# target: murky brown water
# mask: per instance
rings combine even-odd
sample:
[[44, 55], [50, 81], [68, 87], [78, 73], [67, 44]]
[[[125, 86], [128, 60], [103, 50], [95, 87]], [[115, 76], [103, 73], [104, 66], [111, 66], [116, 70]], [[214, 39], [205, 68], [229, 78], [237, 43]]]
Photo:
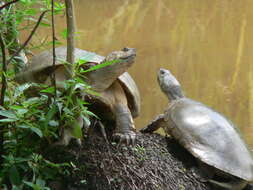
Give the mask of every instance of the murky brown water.
[[[142, 98], [142, 109], [140, 117], [135, 120], [137, 128], [141, 128], [157, 115], [162, 112], [168, 103], [166, 97], [161, 93], [156, 81], [156, 73], [159, 67], [163, 67], [171, 70], [180, 81], [187, 96], [200, 101], [223, 113], [239, 126], [253, 148], [253, 94], [253, 40], [253, 0], [214, 0], [210, 1], [196, 0], [124, 0], [75, 0], [78, 30], [80, 33], [78, 38], [77, 47], [99, 53], [103, 55], [126, 46], [138, 48], [138, 56], [135, 64], [129, 71], [138, 84]], [[65, 27], [64, 18], [58, 18], [57, 31], [61, 32]]]

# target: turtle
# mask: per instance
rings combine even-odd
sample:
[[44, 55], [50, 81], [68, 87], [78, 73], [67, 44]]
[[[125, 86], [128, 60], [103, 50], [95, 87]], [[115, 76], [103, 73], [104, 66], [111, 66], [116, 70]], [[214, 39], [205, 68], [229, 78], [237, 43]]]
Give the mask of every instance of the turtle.
[[[117, 123], [114, 131], [113, 138], [120, 142], [123, 142], [127, 144], [134, 143], [136, 136], [136, 131], [133, 119], [139, 115], [140, 111], [140, 96], [138, 88], [135, 82], [126, 70], [133, 64], [136, 56], [136, 50], [133, 48], [124, 48], [119, 51], [114, 51], [105, 57], [92, 52], [91, 52], [76, 48], [74, 50], [75, 60], [84, 59], [88, 61], [85, 65], [91, 67], [95, 65], [100, 64], [106, 61], [118, 60], [110, 65], [99, 69], [84, 73], [84, 78], [94, 91], [100, 94], [100, 96], [83, 94], [83, 98], [88, 98], [91, 104], [95, 102], [103, 105], [103, 109], [106, 109], [107, 117]], [[42, 52], [32, 58], [31, 62], [27, 68], [15, 78], [17, 82], [22, 83], [28, 82], [45, 83], [50, 84], [51, 82], [50, 76], [54, 71], [55, 73], [57, 84], [57, 88], [62, 88], [62, 81], [70, 78], [66, 68], [63, 63], [66, 58], [67, 48], [63, 46], [55, 49], [56, 57], [55, 69], [53, 68], [52, 63], [53, 59], [52, 54], [52, 50]], [[71, 127], [70, 130], [65, 129], [60, 144], [67, 145], [73, 136], [71, 136]], [[76, 118], [80, 126], [84, 124], [81, 118]]]
[[[210, 182], [217, 187], [234, 190], [242, 190], [248, 183], [253, 181], [253, 161], [251, 153], [236, 125], [224, 116], [213, 109], [200, 102], [186, 97], [183, 92], [180, 84], [177, 79], [173, 76], [169, 70], [161, 68], [158, 72], [158, 82], [162, 91], [168, 98], [170, 102], [164, 113], [159, 115], [145, 127], [139, 131], [146, 133], [150, 133], [161, 127], [164, 129], [165, 133], [176, 139], [185, 149], [195, 157], [199, 164], [199, 167], [195, 169]], [[213, 177], [218, 177], [225, 180], [220, 181]]]

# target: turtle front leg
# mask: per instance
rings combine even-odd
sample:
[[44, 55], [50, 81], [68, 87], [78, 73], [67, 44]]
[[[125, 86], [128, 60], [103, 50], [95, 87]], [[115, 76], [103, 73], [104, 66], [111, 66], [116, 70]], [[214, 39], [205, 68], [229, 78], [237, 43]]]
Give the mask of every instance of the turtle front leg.
[[116, 125], [116, 129], [113, 135], [113, 138], [121, 143], [132, 144], [134, 144], [136, 136], [134, 123], [133, 120], [131, 113], [127, 105], [121, 104], [115, 106]]
[[108, 102], [107, 104], [110, 106], [114, 116], [116, 123], [116, 127], [113, 135], [113, 139], [114, 139], [120, 143], [125, 143], [127, 144], [134, 143], [136, 137], [135, 128], [132, 116], [128, 106], [127, 98], [123, 89], [118, 81], [116, 81], [102, 94], [100, 95], [103, 96], [104, 100]]
[[160, 128], [165, 128], [166, 124], [164, 120], [164, 114], [160, 114], [145, 127], [140, 130], [140, 132], [145, 133], [151, 133], [159, 129]]

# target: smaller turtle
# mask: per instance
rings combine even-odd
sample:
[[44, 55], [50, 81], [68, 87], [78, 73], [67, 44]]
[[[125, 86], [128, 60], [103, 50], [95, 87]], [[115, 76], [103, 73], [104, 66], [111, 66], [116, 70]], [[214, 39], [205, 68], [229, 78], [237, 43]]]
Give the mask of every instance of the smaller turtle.
[[[200, 170], [208, 179], [208, 181], [213, 183], [217, 186], [227, 189], [234, 190], [240, 190], [244, 188], [248, 182], [253, 182], [253, 161], [251, 153], [234, 124], [222, 115], [212, 109], [201, 103], [185, 97], [181, 89], [180, 84], [174, 76], [167, 69], [160, 69], [158, 72], [158, 82], [161, 88], [170, 101], [170, 104], [163, 115], [162, 113], [146, 127], [140, 131], [145, 133], [152, 132], [161, 127], [174, 138], [195, 157], [196, 157], [200, 164]], [[220, 178], [226, 179], [228, 181], [219, 181], [214, 179], [214, 175]]]

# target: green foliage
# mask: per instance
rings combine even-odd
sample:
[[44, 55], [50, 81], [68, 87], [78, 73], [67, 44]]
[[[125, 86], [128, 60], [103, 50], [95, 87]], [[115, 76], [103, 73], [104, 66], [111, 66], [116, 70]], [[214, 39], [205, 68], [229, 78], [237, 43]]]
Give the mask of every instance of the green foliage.
[[[72, 166], [67, 163], [53, 163], [43, 157], [43, 150], [45, 146], [55, 141], [59, 138], [59, 128], [65, 126], [75, 119], [77, 113], [81, 113], [83, 118], [90, 120], [86, 117], [90, 114], [85, 106], [78, 107], [87, 103], [78, 98], [74, 98], [78, 90], [75, 86], [81, 86], [79, 79], [73, 79], [65, 82], [66, 91], [70, 92], [68, 96], [64, 96], [62, 91], [58, 91], [58, 97], [56, 103], [52, 97], [53, 88], [40, 84], [28, 84], [19, 85], [12, 81], [15, 72], [13, 67], [9, 67], [8, 72], [5, 73], [8, 80], [8, 90], [5, 95], [4, 107], [0, 107], [0, 133], [4, 135], [3, 147], [4, 149], [4, 154], [0, 155], [3, 159], [0, 172], [0, 189], [8, 189], [19, 190], [26, 189], [43, 190], [49, 189], [47, 186], [49, 180], [55, 180], [59, 174], [68, 175], [68, 168]], [[16, 46], [17, 39], [21, 30], [28, 30], [37, 23], [37, 18], [41, 11], [50, 9], [50, 0], [20, 0], [17, 4], [13, 4], [8, 8], [1, 10], [0, 19], [0, 32], [4, 38], [5, 48], [9, 50]], [[55, 1], [55, 12], [59, 13], [63, 10], [64, 6], [60, 1]], [[80, 127], [74, 130], [75, 136], [81, 137], [81, 132]], [[45, 17], [41, 25], [47, 27], [51, 25]], [[26, 96], [28, 94], [36, 92], [35, 96]], [[0, 73], [2, 68], [2, 60], [0, 60]]]
[[[67, 163], [54, 163], [48, 160], [43, 157], [43, 151], [51, 144], [59, 140], [60, 132], [63, 128], [72, 127], [72, 135], [77, 138], [82, 138], [82, 131], [81, 127], [77, 121], [77, 118], [81, 118], [88, 126], [90, 123], [89, 117], [97, 117], [87, 109], [87, 104], [82, 97], [87, 94], [98, 95], [96, 92], [92, 91], [91, 87], [84, 82], [83, 73], [107, 66], [116, 62], [114, 61], [106, 62], [87, 70], [82, 70], [82, 65], [86, 63], [87, 57], [79, 60], [74, 66], [74, 74], [73, 78], [57, 83], [62, 87], [57, 89], [57, 97], [54, 99], [54, 88], [44, 84], [40, 84], [28, 83], [21, 85], [16, 84], [13, 80], [15, 72], [13, 67], [9, 68], [6, 74], [8, 81], [8, 89], [6, 92], [4, 106], [0, 108], [0, 131], [4, 136], [3, 149], [4, 147], [4, 154], [0, 156], [3, 158], [3, 167], [0, 171], [0, 189], [7, 190], [7, 189], [18, 190], [28, 189], [41, 190], [49, 190], [48, 183], [51, 180], [56, 180], [59, 175], [69, 175], [68, 169], [74, 165]], [[2, 11], [0, 15], [0, 32], [6, 36], [5, 41], [6, 49], [12, 47], [21, 30], [26, 30], [35, 24], [37, 15], [42, 11], [50, 9], [51, 0], [21, 0], [17, 5], [13, 5], [9, 8]], [[62, 3], [55, 1], [55, 12], [60, 13], [64, 7]], [[40, 26], [48, 27], [52, 24], [45, 18]], [[6, 38], [10, 30], [12, 35]], [[7, 24], [12, 22], [11, 26]]]
[[[18, 3], [14, 4], [5, 9], [1, 10], [0, 19], [0, 34], [1, 32], [5, 36], [5, 44], [7, 49], [12, 48], [17, 45], [15, 40], [23, 30], [28, 31], [36, 24], [38, 17], [38, 16], [41, 12], [46, 10], [50, 10], [50, 6], [51, 1], [49, 0], [20, 0]], [[64, 3], [63, 3], [59, 0], [55, 0], [55, 6], [54, 8], [55, 14], [59, 14], [63, 12], [64, 8]], [[52, 25], [51, 24], [48, 18], [50, 15], [48, 12], [47, 17], [43, 18], [42, 23], [41, 21], [40, 26], [46, 27], [50, 27]], [[40, 47], [40, 45], [36, 43], [35, 47]], [[47, 43], [50, 45], [51, 41]]]
[[4, 140], [4, 148], [6, 153], [4, 156], [4, 169], [0, 173], [0, 181], [9, 181], [12, 185], [12, 189], [27, 189], [28, 186], [34, 189], [49, 189], [46, 186], [48, 180], [56, 178], [58, 174], [63, 172], [67, 173], [65, 169], [68, 164], [56, 164], [44, 159], [40, 153], [45, 145], [53, 142], [59, 139], [59, 132], [60, 128], [73, 127], [73, 136], [80, 139], [82, 135], [81, 125], [80, 127], [76, 120], [80, 116], [88, 126], [90, 124], [89, 117], [97, 117], [85, 107], [89, 104], [83, 100], [83, 96], [88, 93], [97, 94], [92, 91], [90, 86], [86, 84], [82, 77], [82, 64], [77, 63], [74, 67], [74, 76], [70, 79], [59, 83], [63, 88], [58, 89], [56, 101], [53, 100], [54, 88], [43, 84], [26, 83], [19, 86], [13, 82], [9, 83], [9, 89], [5, 104], [8, 109], [0, 106], [0, 116], [3, 116], [0, 120], [0, 127], [5, 127]]
[[[13, 82], [9, 82], [9, 89], [6, 95], [5, 108], [0, 106], [0, 127], [4, 128], [4, 144], [5, 154], [3, 155], [4, 161], [4, 169], [0, 171], [0, 184], [9, 181], [13, 189], [50, 189], [46, 186], [49, 180], [54, 180], [60, 174], [68, 175], [68, 168], [73, 166], [66, 163], [57, 164], [46, 160], [42, 155], [44, 146], [51, 144], [59, 139], [59, 131], [63, 128], [72, 127], [72, 135], [77, 138], [82, 138], [82, 130], [77, 121], [77, 117], [81, 117], [86, 124], [90, 124], [89, 117], [97, 117], [87, 109], [87, 104], [82, 97], [88, 94], [97, 95], [85, 81], [82, 74], [83, 72], [82, 65], [87, 62], [82, 59], [77, 62], [74, 66], [74, 74], [71, 79], [57, 83], [62, 88], [57, 89], [57, 94], [56, 101], [53, 97], [54, 93], [54, 88], [44, 84], [27, 83], [20, 85]], [[106, 66], [113, 62], [105, 62]]]

